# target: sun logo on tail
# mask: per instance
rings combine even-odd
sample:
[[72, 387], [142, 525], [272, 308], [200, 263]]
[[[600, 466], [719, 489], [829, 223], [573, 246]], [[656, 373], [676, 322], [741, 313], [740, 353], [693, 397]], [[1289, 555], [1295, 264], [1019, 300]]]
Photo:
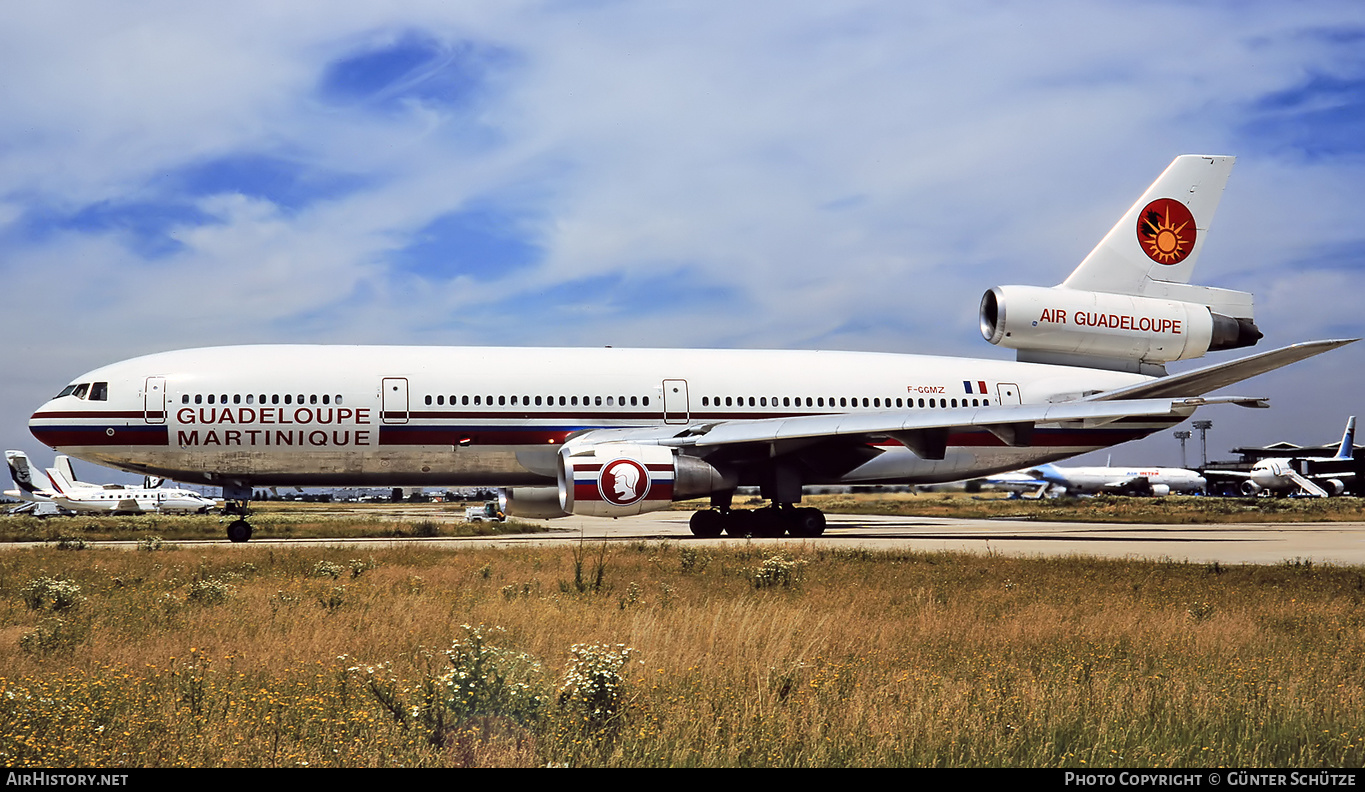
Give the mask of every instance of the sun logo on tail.
[[1163, 198], [1151, 202], [1140, 212], [1137, 228], [1138, 242], [1148, 257], [1161, 264], [1174, 265], [1188, 257], [1194, 246], [1197, 235], [1193, 216], [1188, 208], [1178, 200]]

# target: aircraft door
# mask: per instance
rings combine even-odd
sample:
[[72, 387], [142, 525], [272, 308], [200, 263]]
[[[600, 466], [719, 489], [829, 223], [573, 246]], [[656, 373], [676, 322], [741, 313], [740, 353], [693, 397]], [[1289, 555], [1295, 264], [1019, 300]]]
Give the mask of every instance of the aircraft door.
[[383, 378], [381, 389], [381, 408], [382, 424], [407, 424], [409, 416], [408, 380], [404, 378]]
[[146, 379], [144, 393], [144, 419], [146, 424], [164, 424], [166, 419], [165, 388], [165, 377], [150, 377]]
[[686, 380], [680, 379], [663, 380], [663, 400], [664, 418], [666, 424], [683, 424], [689, 422], [690, 412]]
[[1004, 406], [1015, 405], [1020, 405], [1022, 402], [1019, 388], [1017, 384], [1011, 383], [997, 383], [997, 391], [1000, 405]]

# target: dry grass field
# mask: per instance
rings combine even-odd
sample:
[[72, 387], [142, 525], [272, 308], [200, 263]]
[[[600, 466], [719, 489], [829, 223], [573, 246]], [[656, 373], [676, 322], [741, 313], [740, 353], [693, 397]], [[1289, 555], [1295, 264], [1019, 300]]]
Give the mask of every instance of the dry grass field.
[[7, 766], [1069, 766], [1359, 766], [1365, 759], [1365, 570], [1294, 564], [1254, 567], [857, 551], [791, 543], [780, 554], [739, 541], [725, 548], [651, 542], [540, 548], [443, 550], [404, 546], [376, 551], [253, 546], [180, 549], [148, 541], [141, 551], [30, 549], [0, 553], [0, 762]]

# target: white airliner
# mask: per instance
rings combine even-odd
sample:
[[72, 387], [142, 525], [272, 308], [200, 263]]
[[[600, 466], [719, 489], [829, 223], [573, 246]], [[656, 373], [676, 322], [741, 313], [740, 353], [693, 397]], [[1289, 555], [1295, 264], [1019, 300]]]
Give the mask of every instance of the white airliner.
[[[243, 517], [253, 486], [502, 486], [507, 513], [524, 516], [624, 516], [665, 508], [673, 501], [708, 496], [713, 507], [692, 517], [693, 533], [816, 536], [825, 528], [819, 510], [795, 507], [806, 485], [948, 482], [1062, 459], [1168, 429], [1208, 403], [1266, 406], [1262, 398], [1202, 395], [1350, 342], [1337, 340], [1304, 343], [1167, 377], [1164, 364], [1257, 343], [1251, 294], [1190, 285], [1190, 276], [1233, 163], [1231, 156], [1179, 156], [1061, 285], [1051, 288], [1008, 286], [989, 289], [980, 305], [981, 330], [987, 341], [1017, 350], [1017, 361], [831, 351], [280, 346], [240, 346], [164, 352], [109, 365], [79, 376], [31, 417], [30, 429], [40, 441], [75, 457], [130, 471], [221, 486], [230, 511]], [[730, 508], [738, 486], [757, 486], [773, 507], [749, 511]], [[249, 540], [252, 527], [240, 518], [227, 528], [232, 541]]]
[[1210, 476], [1235, 477], [1244, 478], [1240, 488], [1244, 494], [1253, 496], [1263, 493], [1281, 495], [1301, 493], [1314, 497], [1327, 497], [1343, 494], [1347, 488], [1343, 479], [1354, 478], [1353, 462], [1354, 448], [1355, 416], [1350, 416], [1336, 455], [1329, 457], [1270, 458], [1257, 461], [1249, 472], [1229, 471], [1208, 472]]
[[1179, 468], [1151, 467], [1144, 468], [1106, 467], [1064, 467], [1045, 463], [1014, 475], [1006, 474], [985, 479], [991, 483], [1037, 486], [1039, 497], [1051, 490], [1071, 495], [1094, 494], [1137, 495], [1162, 497], [1174, 493], [1204, 493], [1207, 482], [1197, 471]]
[[68, 456], [57, 455], [53, 468], [47, 469], [45, 475], [37, 472], [22, 451], [5, 451], [12, 478], [18, 488], [4, 493], [24, 500], [39, 503], [49, 502], [69, 512], [99, 513], [204, 512], [216, 505], [216, 501], [189, 490], [148, 487], [130, 487], [118, 484], [93, 484], [77, 481]]

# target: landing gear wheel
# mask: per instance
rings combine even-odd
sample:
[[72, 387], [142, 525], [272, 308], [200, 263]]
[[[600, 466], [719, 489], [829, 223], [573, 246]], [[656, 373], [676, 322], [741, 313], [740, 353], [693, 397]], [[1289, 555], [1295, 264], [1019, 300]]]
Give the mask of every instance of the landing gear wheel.
[[253, 530], [251, 525], [245, 519], [238, 519], [228, 525], [227, 530], [227, 534], [230, 541], [234, 543], [245, 543], [251, 538]]
[[812, 538], [822, 536], [826, 526], [826, 521], [822, 512], [817, 509], [805, 507], [794, 509], [789, 518], [788, 530], [791, 536], [801, 538]]
[[724, 531], [728, 536], [739, 537], [755, 535], [757, 519], [753, 510], [733, 510], [724, 515]]
[[754, 521], [753, 536], [764, 538], [778, 538], [786, 534], [786, 515], [783, 510], [774, 508], [764, 508], [754, 512]]
[[690, 520], [690, 526], [692, 534], [700, 538], [715, 538], [720, 536], [725, 528], [726, 522], [725, 515], [718, 511], [712, 510], [704, 510], [694, 513]]

